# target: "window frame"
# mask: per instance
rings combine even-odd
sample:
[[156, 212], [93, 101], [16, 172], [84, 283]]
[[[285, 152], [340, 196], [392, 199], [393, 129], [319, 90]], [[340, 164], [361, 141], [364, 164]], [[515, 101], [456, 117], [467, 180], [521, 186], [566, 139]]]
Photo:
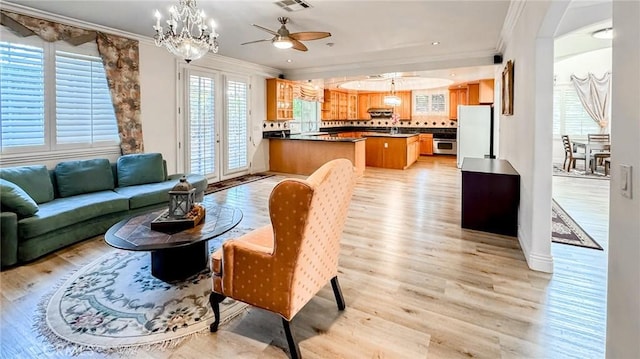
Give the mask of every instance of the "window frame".
[[[37, 47], [43, 49], [44, 95], [44, 144], [35, 146], [22, 146], [2, 147], [1, 152], [0, 165], [10, 165], [28, 162], [45, 161], [52, 159], [61, 160], [77, 158], [79, 153], [86, 157], [92, 157], [116, 154], [120, 154], [120, 138], [114, 141], [100, 141], [89, 143], [80, 143], [58, 144], [56, 140], [56, 126], [57, 122], [56, 115], [56, 56], [58, 51], [69, 53], [81, 57], [87, 56], [100, 58], [95, 41], [77, 46], [73, 46], [60, 41], [51, 43], [45, 41], [36, 36], [26, 37], [20, 37], [7, 30], [4, 26], [0, 26], [0, 35], [2, 42]], [[114, 108], [114, 118], [117, 132], [117, 119]], [[109, 96], [111, 101], [111, 96], [109, 91]]]

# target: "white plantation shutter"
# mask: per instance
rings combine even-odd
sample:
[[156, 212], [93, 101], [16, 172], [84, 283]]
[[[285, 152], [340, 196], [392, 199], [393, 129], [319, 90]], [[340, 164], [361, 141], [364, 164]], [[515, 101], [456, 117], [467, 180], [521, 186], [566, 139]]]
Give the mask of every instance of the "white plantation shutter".
[[227, 124], [226, 128], [227, 160], [227, 173], [248, 169], [248, 85], [246, 81], [234, 79], [227, 79], [226, 84], [226, 116]]
[[189, 112], [190, 172], [206, 175], [215, 173], [215, 91], [215, 82], [213, 78], [206, 76], [201, 76], [189, 74]]
[[594, 133], [599, 133], [600, 129], [597, 123], [588, 115], [579, 99], [575, 89], [571, 84], [563, 84], [554, 86], [554, 106], [553, 113], [554, 117], [553, 130], [555, 136], [568, 135], [571, 137], [587, 137], [587, 134]]
[[56, 51], [56, 144], [92, 144], [100, 142], [118, 143], [118, 133], [117, 124], [103, 65], [99, 57], [88, 56]]
[[45, 85], [44, 64], [44, 48], [5, 42], [0, 42], [0, 98], [1, 112], [0, 116], [2, 136], [0, 141], [2, 148], [25, 146], [45, 146], [45, 98], [44, 89]]

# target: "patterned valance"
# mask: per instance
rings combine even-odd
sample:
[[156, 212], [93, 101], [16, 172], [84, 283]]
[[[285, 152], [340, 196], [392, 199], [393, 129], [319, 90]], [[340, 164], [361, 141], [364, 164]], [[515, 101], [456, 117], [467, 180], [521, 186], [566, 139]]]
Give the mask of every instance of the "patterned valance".
[[293, 94], [294, 98], [314, 102], [324, 102], [324, 93], [323, 89], [317, 86], [312, 83], [301, 83], [298, 82], [294, 83]]
[[99, 54], [102, 58], [116, 116], [121, 143], [120, 145], [122, 154], [139, 153], [144, 151], [140, 113], [139, 57], [138, 41], [124, 38], [117, 36], [79, 28], [50, 21], [2, 10], [0, 14], [0, 24], [6, 26], [19, 36], [25, 37], [35, 35], [48, 42], [63, 41], [75, 46], [96, 40]]

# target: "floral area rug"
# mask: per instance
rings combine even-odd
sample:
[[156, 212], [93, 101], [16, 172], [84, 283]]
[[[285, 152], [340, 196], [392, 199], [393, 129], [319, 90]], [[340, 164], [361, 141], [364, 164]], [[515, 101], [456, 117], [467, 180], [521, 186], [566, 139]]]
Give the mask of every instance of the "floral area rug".
[[566, 244], [602, 250], [602, 247], [585, 232], [558, 204], [555, 200], [552, 200], [552, 240], [553, 242]]
[[[211, 276], [209, 268], [182, 281], [167, 283], [153, 277], [150, 272], [150, 253], [116, 250], [105, 255], [85, 266], [66, 279], [52, 295], [41, 301], [35, 322], [36, 328], [54, 348], [67, 353], [78, 354], [84, 351], [106, 353], [114, 352], [129, 355], [142, 348], [150, 349], [174, 347], [192, 335], [207, 331], [214, 318], [208, 299], [211, 291]], [[227, 298], [221, 305], [221, 326], [241, 314], [248, 305]], [[235, 229], [225, 234], [225, 238], [234, 238], [250, 229]], [[224, 239], [216, 238], [210, 246], [218, 248]]]

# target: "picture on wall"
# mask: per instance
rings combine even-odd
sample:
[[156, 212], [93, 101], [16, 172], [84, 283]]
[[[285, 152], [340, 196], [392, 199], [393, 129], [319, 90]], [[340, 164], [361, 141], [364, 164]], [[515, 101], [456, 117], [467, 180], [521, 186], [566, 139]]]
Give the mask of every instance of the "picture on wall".
[[501, 101], [503, 115], [513, 115], [513, 111], [514, 77], [514, 64], [512, 60], [509, 60], [506, 65], [502, 73], [502, 103]]

